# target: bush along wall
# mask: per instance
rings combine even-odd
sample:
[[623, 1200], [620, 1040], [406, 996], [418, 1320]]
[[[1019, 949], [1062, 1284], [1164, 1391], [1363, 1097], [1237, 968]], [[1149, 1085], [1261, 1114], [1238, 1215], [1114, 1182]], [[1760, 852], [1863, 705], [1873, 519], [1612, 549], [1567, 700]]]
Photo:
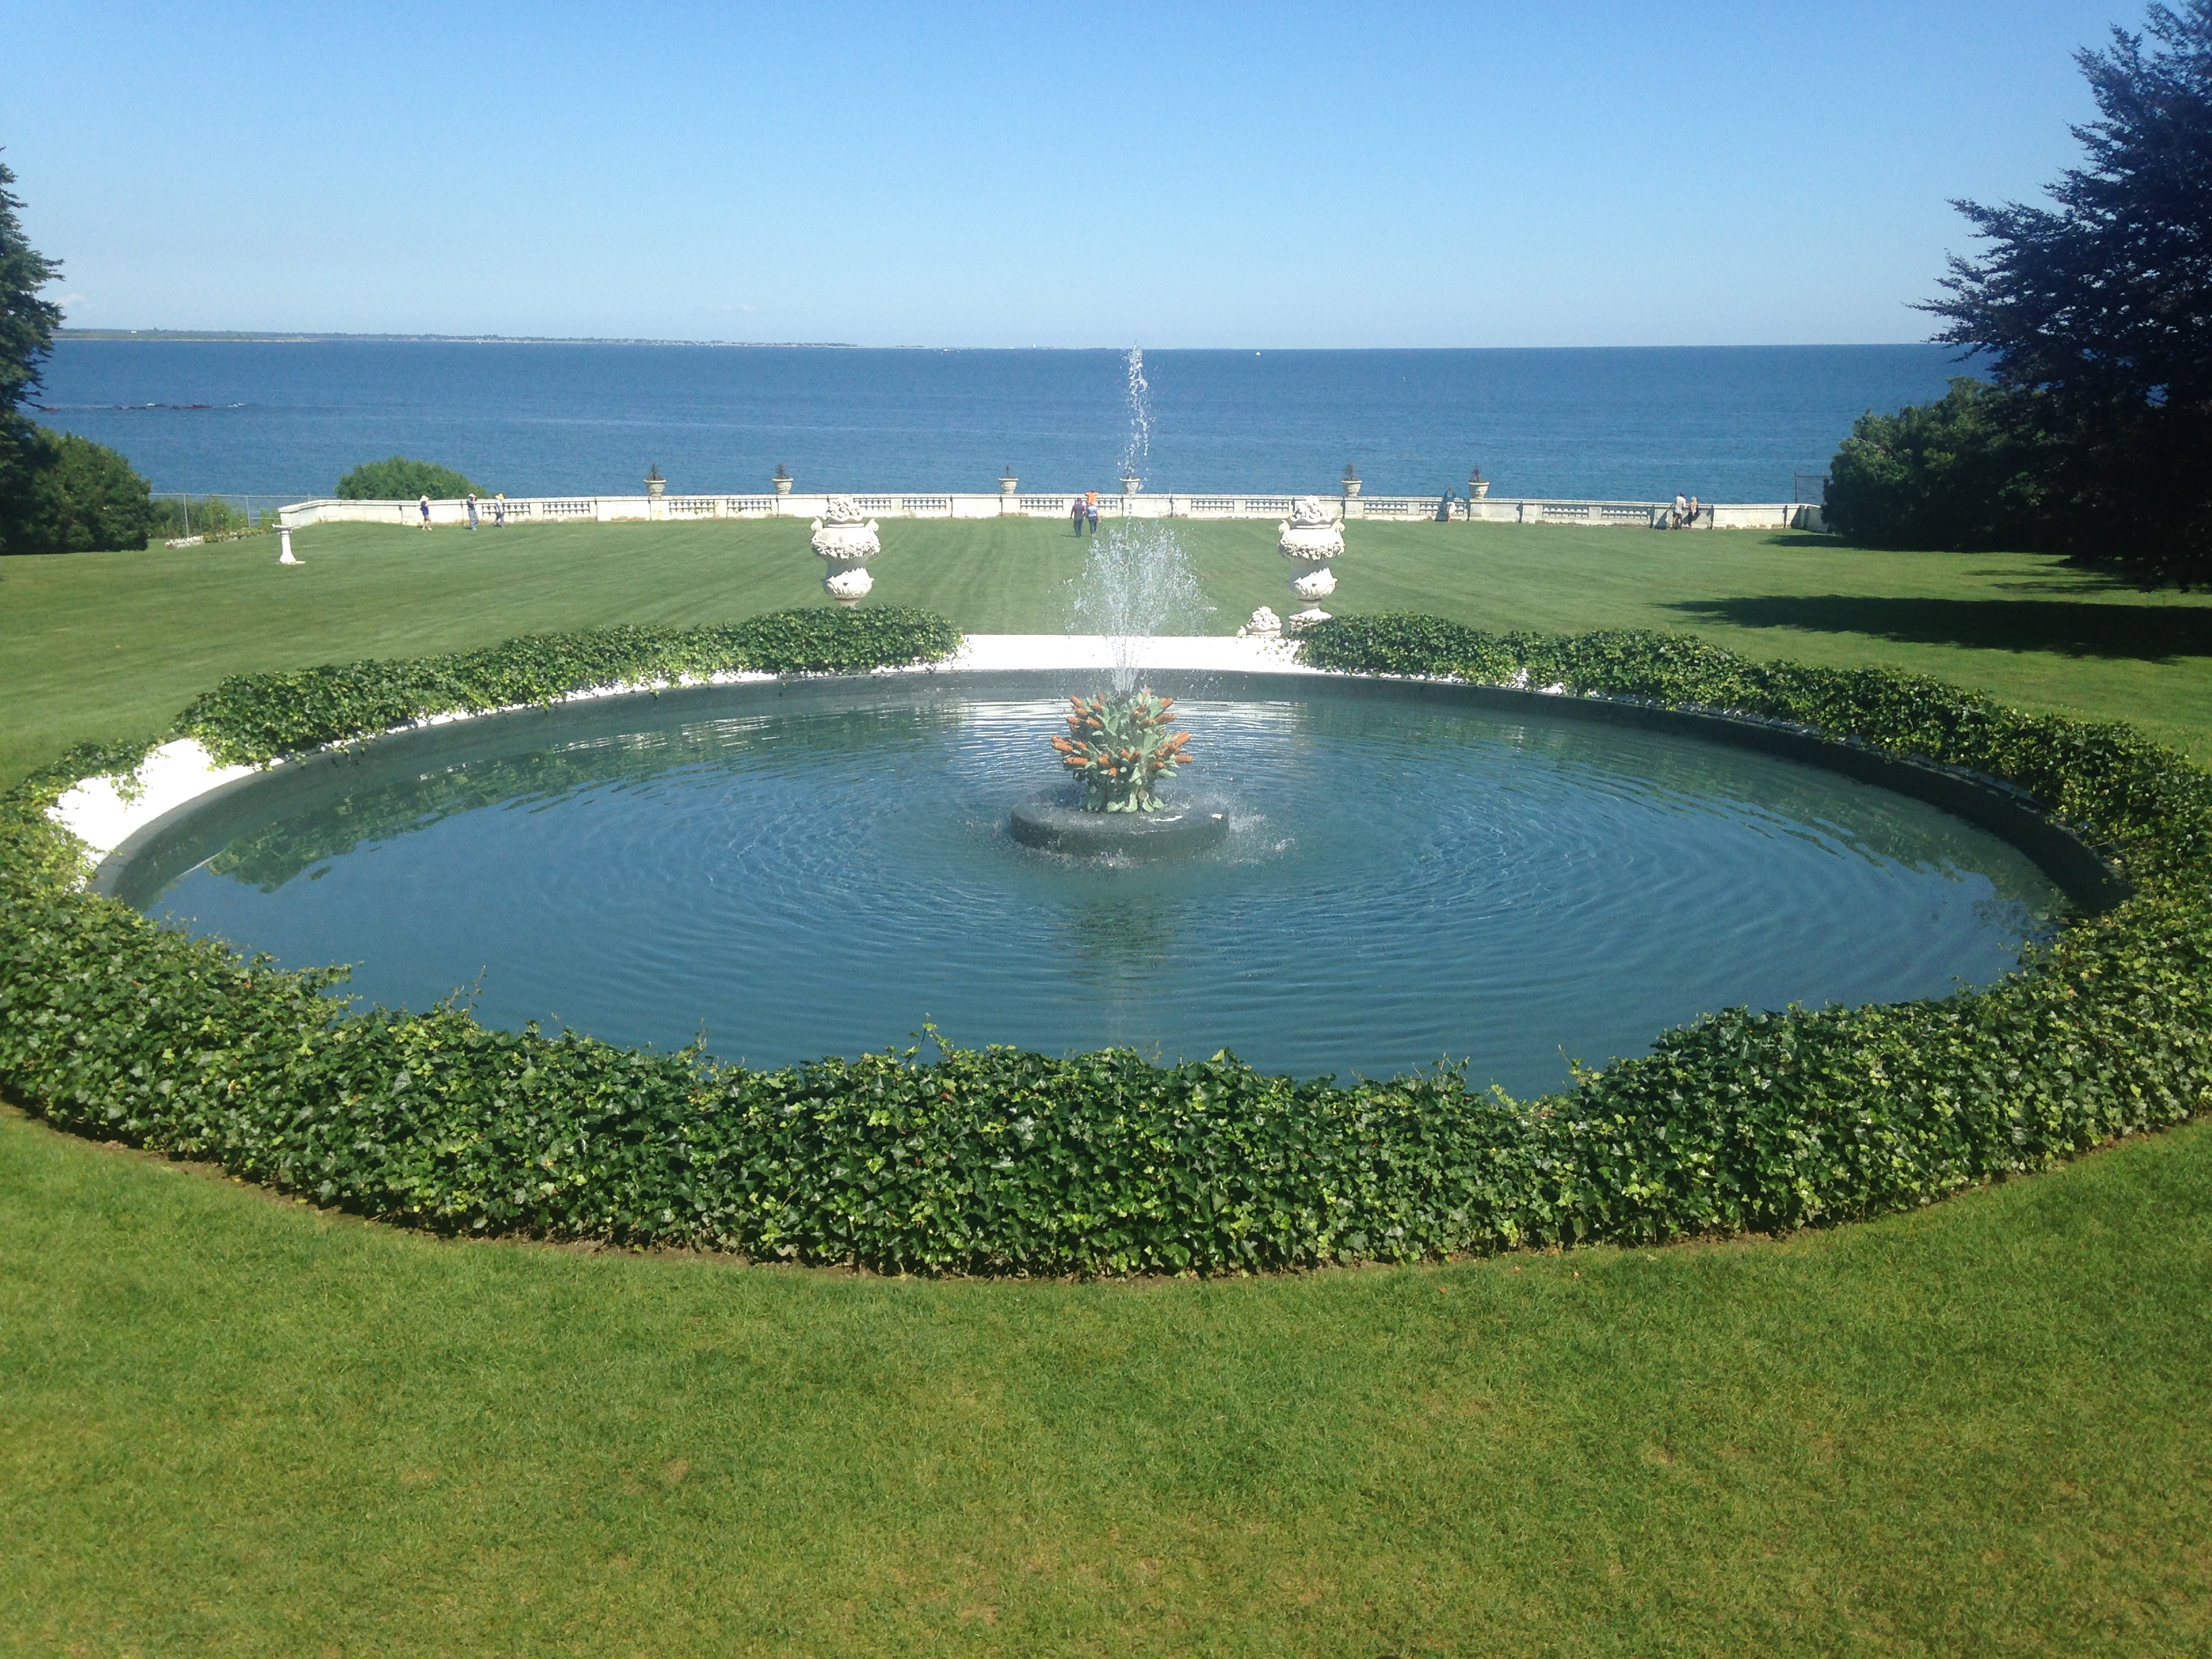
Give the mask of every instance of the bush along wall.
[[[1727, 1012], [1659, 1036], [1651, 1054], [1580, 1076], [1571, 1091], [1526, 1103], [1473, 1089], [1450, 1070], [1348, 1086], [1260, 1074], [1229, 1055], [1165, 1067], [1117, 1050], [1060, 1060], [1003, 1048], [899, 1049], [767, 1072], [719, 1065], [702, 1053], [637, 1054], [577, 1036], [491, 1031], [455, 1009], [410, 1016], [341, 1006], [335, 974], [278, 972], [81, 890], [79, 854], [43, 810], [65, 784], [118, 758], [88, 753], [12, 793], [0, 812], [0, 1083], [60, 1127], [157, 1148], [368, 1215], [449, 1231], [711, 1246], [755, 1256], [923, 1271], [1042, 1273], [1256, 1270], [1605, 1240], [1633, 1243], [1832, 1223], [1893, 1212], [2191, 1117], [2212, 1100], [2212, 779], [2125, 729], [2033, 717], [1924, 678], [1755, 664], [1676, 636], [1492, 636], [1421, 617], [1325, 623], [1303, 646], [1322, 666], [1541, 685], [1763, 714], [2014, 779], [2126, 865], [2137, 896], [2072, 927], [1997, 986], [1938, 1000], [1815, 1012]], [[514, 646], [461, 659], [326, 671], [329, 685], [367, 687], [359, 706], [334, 690], [317, 732], [360, 732], [391, 686], [488, 687]], [[234, 753], [269, 752], [294, 728], [283, 700], [299, 676], [234, 682], [190, 718]]]
[[825, 607], [769, 614], [734, 624], [691, 629], [622, 626], [574, 634], [525, 636], [474, 651], [402, 660], [378, 660], [231, 678], [192, 703], [178, 720], [178, 733], [197, 738], [220, 763], [254, 764], [384, 732], [434, 714], [477, 712], [556, 700], [577, 691], [617, 685], [647, 685], [744, 671], [783, 673], [853, 672], [940, 660], [958, 648], [961, 635], [949, 621], [929, 612], [893, 607], [838, 610]]

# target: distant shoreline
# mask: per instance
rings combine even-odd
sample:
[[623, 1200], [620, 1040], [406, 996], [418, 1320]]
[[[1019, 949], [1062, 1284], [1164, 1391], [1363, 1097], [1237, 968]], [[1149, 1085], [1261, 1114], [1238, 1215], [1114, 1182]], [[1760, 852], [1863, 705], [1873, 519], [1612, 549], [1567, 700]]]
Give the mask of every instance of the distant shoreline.
[[[258, 331], [62, 328], [53, 331], [55, 343], [95, 342], [252, 343], [454, 343], [495, 345], [609, 345], [759, 349], [852, 349], [943, 354], [1091, 353], [1127, 351], [1123, 346], [1014, 346], [866, 345], [851, 341], [750, 341], [621, 337], [532, 337], [490, 334], [372, 333]], [[1796, 342], [1702, 345], [1339, 347], [1267, 347], [1263, 351], [1285, 355], [1358, 355], [1431, 352], [1508, 354], [1638, 352], [1658, 353], [1801, 350], [1847, 351], [1931, 346], [1929, 341]], [[1261, 355], [1251, 346], [1146, 347], [1168, 354], [1198, 353]]]
[[228, 331], [80, 329], [64, 327], [53, 331], [57, 343], [75, 341], [252, 343], [403, 343], [524, 345], [563, 345], [585, 344], [728, 347], [750, 349], [858, 349], [850, 342], [774, 342], [586, 337], [522, 337], [418, 333], [367, 333]]

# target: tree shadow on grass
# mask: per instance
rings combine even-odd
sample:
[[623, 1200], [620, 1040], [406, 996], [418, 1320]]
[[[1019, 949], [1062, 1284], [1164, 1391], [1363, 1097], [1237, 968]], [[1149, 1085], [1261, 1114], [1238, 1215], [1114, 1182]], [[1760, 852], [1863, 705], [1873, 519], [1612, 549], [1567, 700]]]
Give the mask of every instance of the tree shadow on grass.
[[1743, 628], [1869, 635], [1899, 642], [2168, 662], [2181, 657], [2212, 657], [2212, 606], [2078, 603], [2049, 600], [1911, 599], [1834, 595], [1753, 596], [1676, 602], [1666, 607], [1702, 621]]

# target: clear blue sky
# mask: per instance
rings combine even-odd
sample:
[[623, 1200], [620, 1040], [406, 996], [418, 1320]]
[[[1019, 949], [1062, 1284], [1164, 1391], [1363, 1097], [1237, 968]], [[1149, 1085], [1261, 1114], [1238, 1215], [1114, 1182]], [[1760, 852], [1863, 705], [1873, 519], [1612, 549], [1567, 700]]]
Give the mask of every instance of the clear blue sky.
[[122, 4], [0, 0], [0, 131], [34, 245], [65, 261], [69, 318], [78, 325], [605, 335], [939, 345], [1437, 346], [1889, 342], [1925, 337], [1909, 301], [1931, 294], [1946, 250], [1969, 245], [1947, 198], [2030, 197], [2076, 153], [2065, 129], [2093, 113], [2070, 52], [2142, 21], [2142, 5], [2066, 0], [1676, 5], [1598, 0], [1499, 4], [887, 6]]

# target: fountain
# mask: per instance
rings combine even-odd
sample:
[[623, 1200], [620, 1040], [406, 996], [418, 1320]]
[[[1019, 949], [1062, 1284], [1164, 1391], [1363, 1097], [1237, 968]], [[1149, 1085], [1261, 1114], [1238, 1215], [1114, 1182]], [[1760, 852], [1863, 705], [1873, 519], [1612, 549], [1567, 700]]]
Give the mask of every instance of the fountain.
[[841, 605], [854, 605], [872, 590], [872, 580], [864, 563], [880, 551], [877, 521], [865, 520], [853, 499], [848, 496], [830, 496], [824, 516], [811, 522], [813, 551], [830, 563], [823, 586], [831, 598]]
[[1128, 412], [1128, 431], [1119, 460], [1118, 472], [1125, 495], [1136, 493], [1144, 465], [1148, 462], [1151, 416], [1148, 380], [1145, 373], [1141, 349], [1133, 345], [1125, 356], [1126, 403]]
[[1333, 593], [1337, 582], [1328, 562], [1343, 555], [1345, 545], [1341, 526], [1332, 518], [1318, 496], [1306, 495], [1297, 499], [1291, 519], [1279, 525], [1279, 552], [1305, 568], [1290, 580], [1291, 590], [1307, 607], [1288, 617], [1287, 627], [1294, 631], [1329, 619], [1329, 613], [1319, 607], [1319, 602]]
[[1109, 641], [1110, 678], [1116, 691], [1125, 696], [1135, 690], [1142, 641], [1170, 631], [1170, 623], [1209, 609], [1188, 556], [1170, 523], [1158, 520], [1124, 520], [1092, 543], [1085, 567], [1071, 585], [1070, 615], [1074, 632], [1103, 636]]
[[[1714, 1008], [1936, 997], [2008, 974], [2060, 899], [2023, 853], [1936, 806], [1735, 738], [1732, 722], [1620, 723], [1583, 698], [1531, 698], [1503, 707], [1487, 688], [1316, 675], [1262, 684], [1150, 683], [1199, 755], [1152, 783], [1164, 811], [1081, 811], [1085, 789], [1048, 740], [1106, 680], [1073, 684], [1051, 674], [897, 675], [698, 687], [423, 726], [365, 744], [343, 764], [274, 766], [138, 842], [100, 890], [295, 966], [361, 962], [349, 989], [386, 1005], [426, 1007], [489, 967], [477, 1018], [509, 1030], [556, 1011], [606, 1040], [682, 1048], [707, 1023], [715, 1054], [769, 1066], [858, 1051], [933, 1018], [968, 1042], [1006, 1042], [1057, 1054], [1127, 1043], [1170, 1061], [1230, 1048], [1266, 1070], [1390, 1077], [1449, 1050], [1474, 1057], [1472, 1076], [1523, 1096], [1570, 1085], [1565, 1054], [1635, 1054], [1657, 1030]], [[1042, 853], [1006, 833], [1006, 815], [1050, 770], [1073, 830], [1150, 834], [1208, 780], [1233, 773], [1237, 822], [1212, 851], [1163, 858], [1159, 841]]]
[[[1109, 690], [1072, 697], [1066, 735], [1052, 737], [1051, 745], [1083, 787], [1082, 799], [1033, 799], [1013, 809], [1011, 831], [1023, 843], [1060, 853], [1143, 859], [1194, 850], [1218, 842], [1229, 830], [1229, 814], [1220, 804], [1195, 799], [1170, 803], [1157, 790], [1190, 759], [1188, 732], [1170, 732], [1173, 702], [1139, 687], [1141, 641], [1164, 632], [1172, 622], [1208, 608], [1185, 550], [1170, 525], [1125, 520], [1093, 544], [1083, 571], [1074, 582], [1070, 609], [1077, 632], [1104, 635], [1109, 642]], [[1149, 410], [1140, 351], [1133, 348], [1125, 359], [1131, 431], [1121, 457], [1125, 495], [1134, 493], [1137, 465], [1149, 445]]]
[[1053, 737], [1051, 745], [1084, 787], [1081, 805], [1034, 799], [1013, 809], [1012, 833], [1024, 844], [1063, 853], [1147, 859], [1203, 848], [1219, 841], [1230, 827], [1226, 811], [1210, 803], [1187, 803], [1175, 807], [1161, 799], [1157, 787], [1191, 760], [1188, 732], [1170, 732], [1174, 701], [1146, 690], [1129, 694], [1071, 697], [1066, 735]]

